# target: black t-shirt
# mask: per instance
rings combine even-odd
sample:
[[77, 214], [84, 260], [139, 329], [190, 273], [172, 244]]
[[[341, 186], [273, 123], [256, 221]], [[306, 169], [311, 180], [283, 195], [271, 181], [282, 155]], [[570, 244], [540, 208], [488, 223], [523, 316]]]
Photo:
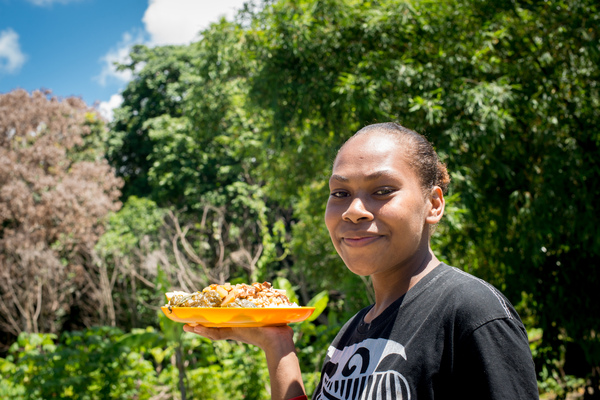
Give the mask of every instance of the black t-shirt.
[[514, 400], [539, 398], [536, 377], [526, 331], [517, 313], [507, 299], [489, 283], [445, 264], [440, 264], [368, 325], [363, 319], [370, 307], [361, 310], [343, 327], [328, 350], [319, 385], [313, 396], [313, 400], [330, 399], [392, 399], [401, 400], [449, 399], [474, 400], [499, 399]]

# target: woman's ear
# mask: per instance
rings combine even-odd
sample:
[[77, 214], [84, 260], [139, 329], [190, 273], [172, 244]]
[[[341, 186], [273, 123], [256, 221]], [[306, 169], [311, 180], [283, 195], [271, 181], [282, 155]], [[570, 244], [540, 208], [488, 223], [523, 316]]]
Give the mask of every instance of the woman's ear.
[[432, 225], [437, 224], [441, 219], [444, 213], [445, 205], [445, 201], [442, 189], [440, 187], [436, 186], [431, 190], [429, 200], [431, 204], [431, 207], [426, 218], [426, 222]]

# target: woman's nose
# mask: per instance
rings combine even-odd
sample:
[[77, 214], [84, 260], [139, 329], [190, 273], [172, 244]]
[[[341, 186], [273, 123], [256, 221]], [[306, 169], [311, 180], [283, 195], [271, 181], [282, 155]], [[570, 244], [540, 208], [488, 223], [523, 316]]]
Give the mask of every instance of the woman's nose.
[[342, 219], [356, 223], [363, 219], [370, 220], [373, 218], [373, 214], [368, 210], [364, 201], [361, 198], [357, 197], [351, 200], [351, 202], [346, 210], [342, 215]]

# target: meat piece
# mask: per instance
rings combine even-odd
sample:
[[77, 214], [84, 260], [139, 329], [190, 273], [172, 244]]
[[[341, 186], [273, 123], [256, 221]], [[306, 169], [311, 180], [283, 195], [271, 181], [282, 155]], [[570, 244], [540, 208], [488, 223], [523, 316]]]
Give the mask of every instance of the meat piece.
[[228, 283], [222, 285], [212, 284], [208, 286], [201, 291], [190, 294], [182, 292], [175, 292], [167, 293], [168, 307], [241, 307], [245, 308], [264, 307], [283, 307], [298, 306], [291, 303], [283, 291], [273, 289], [271, 284], [267, 282], [260, 283], [256, 282], [251, 285], [243, 284], [238, 284], [234, 286]]

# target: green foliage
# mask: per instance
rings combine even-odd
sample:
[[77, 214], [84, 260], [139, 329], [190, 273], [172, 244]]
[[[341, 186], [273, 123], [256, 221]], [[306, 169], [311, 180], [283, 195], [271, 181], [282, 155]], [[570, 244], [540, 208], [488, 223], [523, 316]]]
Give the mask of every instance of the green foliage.
[[[54, 344], [52, 335], [34, 334], [21, 334], [17, 342], [11, 347], [10, 354], [14, 361], [15, 370], [9, 380], [25, 387], [26, 398], [31, 399], [62, 398], [67, 399], [130, 399], [135, 395], [148, 400], [155, 392], [156, 381], [152, 363], [143, 356], [143, 346], [132, 347], [134, 334], [124, 335], [119, 330], [112, 328], [99, 328], [81, 332], [64, 333], [58, 346]], [[150, 345], [160, 339], [149, 330], [143, 339], [137, 340], [138, 344]]]
[[146, 236], [156, 234], [163, 222], [165, 211], [160, 209], [152, 200], [145, 198], [139, 198], [135, 196], [131, 196], [119, 211], [110, 215], [107, 220], [106, 231], [97, 243], [96, 248], [103, 259], [107, 259], [111, 256], [121, 256], [133, 251], [140, 245], [140, 241]]
[[89, 161], [91, 162], [100, 160], [104, 160], [107, 149], [106, 142], [109, 133], [105, 122], [96, 113], [90, 112], [85, 113], [85, 117], [83, 126], [89, 133], [82, 137], [82, 141], [67, 151], [68, 158], [73, 162]]
[[235, 398], [240, 398], [257, 400], [270, 398], [267, 391], [268, 383], [268, 372], [264, 355], [260, 349], [250, 346], [226, 342], [217, 342], [211, 349], [215, 361], [213, 365], [196, 369], [188, 375], [191, 392], [195, 393], [195, 398], [224, 400]]
[[322, 291], [316, 295], [307, 303], [306, 307], [315, 307], [315, 311], [313, 313], [310, 317], [305, 320], [308, 322], [312, 322], [321, 315], [327, 306], [329, 300], [329, 296], [326, 291]]
[[[537, 324], [545, 330], [544, 340], [559, 343], [557, 326], [567, 331], [566, 337], [581, 343], [592, 365], [599, 365], [596, 333], [600, 328], [598, 291], [592, 288], [600, 282], [596, 262], [600, 248], [592, 222], [597, 218], [586, 197], [598, 190], [594, 183], [598, 179], [597, 144], [599, 56], [597, 24], [600, 17], [596, 4], [590, 1], [550, 2], [422, 2], [386, 1], [370, 4], [347, 1], [279, 2], [257, 14], [256, 23], [247, 35], [255, 39], [253, 54], [262, 54], [251, 84], [261, 107], [273, 110], [273, 130], [278, 151], [289, 156], [296, 180], [286, 193], [293, 193], [320, 178], [324, 165], [331, 157], [330, 143], [338, 143], [354, 131], [352, 125], [392, 119], [426, 134], [437, 145], [453, 176], [453, 206], [463, 217], [441, 224], [441, 231], [452, 235], [435, 241], [438, 249], [450, 262], [491, 281], [504, 290], [511, 299], [518, 299], [523, 289], [535, 297]], [[322, 245], [300, 247], [294, 253], [299, 261], [326, 248]], [[318, 212], [295, 214], [299, 225], [313, 226]], [[315, 268], [320, 274], [328, 268]]]
[[124, 196], [135, 195], [143, 198], [152, 192], [147, 181], [147, 175], [151, 162], [147, 159], [153, 149], [152, 144], [147, 138], [146, 121], [164, 114], [177, 117], [182, 113], [181, 104], [187, 85], [180, 80], [184, 72], [190, 67], [190, 63], [194, 56], [185, 46], [168, 46], [151, 49], [143, 46], [135, 46], [130, 53], [131, 63], [120, 68], [135, 71], [136, 78], [122, 93], [124, 101], [120, 108], [116, 110], [107, 144], [107, 157], [112, 164], [118, 166], [117, 170], [126, 182]]
[[[162, 393], [170, 398], [181, 398], [174, 342], [151, 328], [134, 330], [127, 334], [115, 328], [99, 327], [83, 331], [64, 333], [57, 344], [55, 335], [45, 334], [21, 334], [10, 350], [8, 358], [0, 359], [0, 393], [3, 398], [36, 400], [53, 398], [64, 399], [150, 399]], [[176, 324], [185, 368], [185, 391], [189, 398], [219, 400], [242, 398], [259, 400], [268, 398], [267, 388], [268, 376], [264, 355], [259, 349], [241, 344], [225, 342], [212, 343], [195, 335], [181, 334], [181, 324]]]
[[[321, 350], [328, 348], [329, 344], [336, 334], [338, 326], [334, 318], [335, 310], [328, 310], [328, 315], [330, 324], [322, 324], [314, 322], [324, 314], [329, 304], [329, 295], [325, 290], [316, 295], [307, 302], [306, 306], [316, 308], [311, 316], [302, 322], [292, 325], [294, 330], [294, 338], [301, 367], [302, 374], [307, 393], [312, 393], [319, 382], [322, 362], [325, 353]], [[278, 287], [285, 288], [290, 299], [298, 299], [295, 291], [290, 282], [283, 278], [278, 278], [277, 283]]]
[[584, 390], [587, 383], [585, 378], [565, 373], [564, 365], [565, 363], [565, 350], [563, 346], [558, 349], [552, 348], [542, 340], [543, 332], [539, 329], [529, 329], [530, 346], [534, 358], [540, 365], [538, 377], [538, 386], [541, 393], [552, 393], [557, 400], [564, 399], [571, 393], [576, 393]]
[[[600, 18], [597, 4], [591, 0], [548, 1], [544, 2], [455, 0], [439, 2], [392, 0], [361, 2], [353, 0], [264, 1], [259, 8], [248, 7], [234, 23], [222, 21], [203, 32], [201, 41], [185, 47], [135, 48], [129, 67], [136, 77], [124, 93], [125, 103], [118, 112], [109, 143], [109, 157], [127, 181], [125, 194], [151, 198], [160, 207], [176, 206], [192, 220], [207, 204], [224, 210], [232, 238], [246, 238], [253, 249], [262, 246], [262, 255], [250, 277], [265, 279], [286, 278], [297, 291], [299, 301], [306, 303], [316, 294], [328, 290], [330, 304], [324, 314], [307, 326], [305, 364], [317, 363], [333, 330], [369, 301], [368, 283], [348, 272], [333, 250], [322, 220], [328, 194], [326, 180], [337, 148], [362, 125], [393, 119], [430, 137], [453, 177], [446, 215], [432, 241], [441, 258], [499, 286], [515, 304], [526, 292], [528, 327], [542, 330], [537, 358], [539, 372], [556, 370], [565, 341], [581, 345], [591, 367], [600, 365], [600, 307], [599, 237], [595, 229], [597, 218], [592, 200], [597, 193], [600, 170], [598, 163], [600, 87], [600, 51], [598, 33]], [[214, 248], [211, 236], [198, 235], [196, 244]], [[238, 268], [230, 278], [241, 278], [245, 273]]]
[[112, 279], [112, 297], [119, 326], [126, 329], [144, 327], [150, 325], [156, 325], [155, 311], [146, 305], [156, 303], [156, 299], [164, 296], [165, 290], [156, 286], [154, 280], [159, 273], [156, 266], [148, 265], [147, 258], [160, 247], [161, 233], [166, 210], [160, 208], [150, 199], [131, 196], [119, 211], [110, 215], [107, 220], [106, 230], [95, 246], [95, 250], [101, 260], [107, 267], [107, 273]]
[[14, 376], [17, 370], [17, 366], [9, 360], [0, 358], [0, 377], [3, 377], [0, 380], [0, 398], [13, 399], [18, 400], [25, 399], [26, 387], [24, 384], [16, 382], [10, 377]]
[[[200, 399], [268, 399], [266, 360], [257, 348], [230, 342], [215, 343], [181, 332], [181, 327], [154, 310], [180, 275], [190, 287], [206, 280], [271, 281], [299, 304], [318, 307], [310, 319], [293, 326], [307, 391], [315, 388], [326, 349], [340, 327], [353, 313], [373, 301], [369, 281], [350, 273], [335, 252], [323, 222], [330, 168], [339, 146], [359, 128], [370, 123], [394, 120], [431, 138], [450, 171], [452, 182], [444, 217], [431, 241], [438, 257], [500, 287], [516, 305], [527, 326], [542, 390], [554, 392], [559, 398], [586, 385], [598, 388], [598, 377], [587, 373], [600, 365], [600, 285], [598, 218], [593, 201], [599, 194], [600, 53], [598, 5], [593, 0], [505, 1], [452, 0], [448, 1], [265, 0], [257, 7], [249, 6], [232, 22], [223, 20], [202, 32], [202, 39], [187, 46], [133, 47], [130, 64], [119, 66], [134, 73], [108, 131], [96, 116], [87, 112], [81, 120], [87, 134], [64, 150], [69, 164], [96, 162], [103, 152], [125, 182], [122, 209], [108, 218], [105, 232], [90, 255], [99, 274], [76, 270], [68, 278], [103, 279], [97, 293], [112, 289], [112, 301], [117, 328], [103, 327], [54, 335], [22, 334], [0, 364], [0, 398], [38, 398], [113, 399], [187, 396]], [[585, 371], [570, 374], [565, 361], [574, 345], [582, 351]], [[68, 234], [54, 241], [52, 251], [61, 251], [76, 235]], [[16, 149], [25, 150], [35, 142], [25, 132]], [[74, 213], [62, 202], [65, 218]]]

